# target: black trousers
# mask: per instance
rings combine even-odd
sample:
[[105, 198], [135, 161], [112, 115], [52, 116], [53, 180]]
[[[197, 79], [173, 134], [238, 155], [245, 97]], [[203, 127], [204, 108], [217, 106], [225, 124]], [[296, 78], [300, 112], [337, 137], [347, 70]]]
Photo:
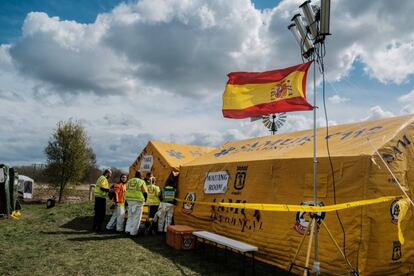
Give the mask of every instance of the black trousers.
[[95, 213], [93, 223], [93, 231], [102, 231], [102, 225], [104, 221], [106, 214], [106, 198], [100, 197], [96, 197], [95, 199], [95, 203], [94, 207]]
[[155, 215], [158, 210], [159, 206], [160, 205], [150, 205], [149, 208], [149, 218], [154, 218]]

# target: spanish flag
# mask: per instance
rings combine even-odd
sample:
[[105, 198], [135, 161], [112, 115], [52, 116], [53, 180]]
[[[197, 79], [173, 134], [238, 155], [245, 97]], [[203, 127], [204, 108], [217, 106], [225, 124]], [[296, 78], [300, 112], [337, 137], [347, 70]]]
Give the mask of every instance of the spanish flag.
[[228, 74], [229, 79], [224, 91], [222, 112], [224, 117], [239, 119], [251, 117], [256, 117], [272, 113], [309, 110], [314, 108], [306, 101], [306, 79], [308, 69], [312, 61], [306, 63], [293, 66], [288, 68], [263, 72], [233, 72]]

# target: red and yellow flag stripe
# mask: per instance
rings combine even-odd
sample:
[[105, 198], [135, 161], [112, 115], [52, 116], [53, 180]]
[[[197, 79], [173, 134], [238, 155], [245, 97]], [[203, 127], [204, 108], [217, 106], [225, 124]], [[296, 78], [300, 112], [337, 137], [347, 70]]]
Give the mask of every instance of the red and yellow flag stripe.
[[227, 83], [223, 97], [223, 113], [224, 117], [233, 118], [241, 118], [256, 117], [272, 113], [306, 110], [312, 110], [312, 106], [306, 101], [306, 80], [307, 72], [311, 62], [302, 64], [283, 69], [263, 72], [234, 72], [228, 74], [229, 79]]

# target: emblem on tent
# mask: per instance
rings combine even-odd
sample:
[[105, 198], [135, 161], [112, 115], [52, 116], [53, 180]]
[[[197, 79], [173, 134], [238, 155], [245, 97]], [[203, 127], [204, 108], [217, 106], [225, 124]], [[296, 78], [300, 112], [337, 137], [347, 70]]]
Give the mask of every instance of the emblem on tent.
[[393, 224], [398, 224], [398, 217], [400, 210], [398, 203], [398, 200], [394, 200], [391, 204], [390, 208], [391, 220]]
[[215, 157], [219, 157], [223, 155], [230, 154], [228, 153], [232, 151], [236, 149], [233, 147], [231, 147], [227, 149], [223, 149], [219, 152], [214, 154]]
[[241, 190], [244, 188], [247, 172], [247, 170], [248, 166], [238, 166], [237, 169], [234, 182], [234, 189], [237, 190]]
[[[186, 214], [188, 214], [192, 213], [196, 198], [196, 194], [193, 192], [189, 193], [187, 193], [184, 199], [186, 202], [183, 203], [182, 212]], [[189, 202], [187, 201], [191, 201]]]
[[399, 241], [393, 241], [393, 247], [392, 260], [395, 261], [399, 260], [402, 257], [401, 244]]
[[[304, 212], [297, 212], [296, 215], [296, 222], [294, 226], [294, 228], [299, 234], [304, 235], [310, 223], [311, 217], [316, 216], [316, 220], [318, 225], [318, 229], [319, 229], [319, 225], [321, 222], [325, 217], [325, 212], [312, 213]], [[299, 205], [314, 206], [314, 201], [305, 201]], [[323, 202], [318, 202], [318, 206], [324, 206]]]
[[168, 156], [174, 157], [178, 159], [180, 159], [184, 158], [184, 155], [180, 152], [173, 150], [169, 150], [166, 152], [170, 155]]

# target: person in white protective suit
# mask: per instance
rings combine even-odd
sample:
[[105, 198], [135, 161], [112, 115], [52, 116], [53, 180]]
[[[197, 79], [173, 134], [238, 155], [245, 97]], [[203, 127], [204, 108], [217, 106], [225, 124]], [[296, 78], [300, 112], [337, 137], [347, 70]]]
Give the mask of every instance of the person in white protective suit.
[[125, 229], [126, 233], [132, 236], [137, 236], [142, 216], [143, 206], [147, 199], [147, 195], [148, 191], [144, 180], [141, 179], [141, 174], [137, 171], [134, 178], [128, 179], [126, 186], [125, 200], [127, 201], [128, 205], [128, 217]]
[[176, 190], [173, 186], [165, 186], [162, 191], [162, 201], [159, 206], [158, 210], [154, 217], [154, 222], [158, 222], [158, 232], [167, 232], [167, 228], [172, 222], [172, 221], [174, 210], [175, 204], [174, 206]]
[[116, 232], [123, 232], [124, 228], [125, 203], [125, 195], [127, 178], [127, 174], [121, 174], [120, 178], [120, 182], [113, 185], [110, 190], [110, 196], [112, 193], [112, 199], [115, 205], [115, 208], [111, 218], [106, 227], [107, 230], [112, 230], [116, 228]]

